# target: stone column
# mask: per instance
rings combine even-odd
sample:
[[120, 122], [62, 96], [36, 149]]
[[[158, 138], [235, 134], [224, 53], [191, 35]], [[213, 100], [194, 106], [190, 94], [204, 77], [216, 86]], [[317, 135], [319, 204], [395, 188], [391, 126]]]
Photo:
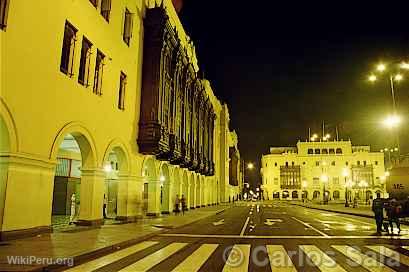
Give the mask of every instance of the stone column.
[[128, 175], [119, 175], [118, 184], [117, 210], [117, 215], [116, 219], [119, 220], [129, 222], [134, 222], [138, 218], [142, 217], [141, 211], [142, 207], [142, 199], [143, 183], [139, 182], [138, 179], [142, 179], [140, 177]]
[[103, 222], [103, 212], [104, 190], [104, 181], [106, 176], [105, 172], [101, 169], [82, 169], [81, 172], [80, 199], [79, 216], [78, 225], [101, 225]]
[[150, 216], [159, 216], [161, 207], [160, 202], [160, 181], [156, 180], [148, 180], [148, 202], [147, 215]]

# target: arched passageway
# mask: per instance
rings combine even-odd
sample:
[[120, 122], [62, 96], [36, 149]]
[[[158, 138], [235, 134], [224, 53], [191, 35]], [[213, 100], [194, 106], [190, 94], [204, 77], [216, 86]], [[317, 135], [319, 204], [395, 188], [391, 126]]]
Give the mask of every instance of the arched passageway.
[[189, 179], [190, 181], [190, 198], [189, 205], [191, 209], [194, 209], [196, 205], [195, 203], [196, 193], [196, 187], [195, 178], [194, 174], [191, 174]]
[[183, 171], [182, 186], [181, 199], [184, 198], [186, 208], [188, 209], [189, 207], [190, 196], [189, 187], [189, 183], [188, 176], [186, 171]]
[[156, 173], [155, 163], [153, 158], [147, 157], [144, 162], [142, 170], [143, 171], [142, 176], [144, 177], [143, 198], [143, 210], [147, 215], [151, 215], [155, 216], [159, 214], [160, 210], [160, 183]]
[[201, 188], [200, 177], [198, 176], [196, 176], [196, 183], [195, 181], [196, 185], [196, 208], [200, 208], [201, 206]]

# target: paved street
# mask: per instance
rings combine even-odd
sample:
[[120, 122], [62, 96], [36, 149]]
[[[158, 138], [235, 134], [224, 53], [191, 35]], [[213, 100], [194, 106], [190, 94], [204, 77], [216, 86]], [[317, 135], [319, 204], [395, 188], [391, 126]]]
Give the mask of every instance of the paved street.
[[238, 203], [232, 208], [223, 213], [211, 216], [189, 225], [166, 232], [132, 246], [84, 263], [66, 271], [335, 271], [409, 271], [409, 228], [403, 225], [401, 234], [376, 236], [374, 222], [369, 218], [319, 211], [279, 202], [246, 203]]

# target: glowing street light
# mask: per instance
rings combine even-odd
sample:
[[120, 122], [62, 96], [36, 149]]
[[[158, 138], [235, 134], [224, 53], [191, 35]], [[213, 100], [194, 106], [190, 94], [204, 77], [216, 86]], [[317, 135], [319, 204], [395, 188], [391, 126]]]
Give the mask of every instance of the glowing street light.
[[[398, 115], [394, 114], [396, 115], [391, 115], [384, 119], [383, 123], [386, 127], [391, 128], [397, 127], [401, 122], [401, 118]], [[385, 150], [387, 151], [386, 148]]]
[[377, 78], [376, 76], [372, 74], [372, 76], [371, 74], [368, 78], [370, 82], [374, 82], [378, 79]]
[[405, 62], [403, 62], [400, 64], [400, 68], [402, 69], [409, 70], [409, 63]]
[[252, 163], [248, 163], [247, 165], [247, 169], [252, 170], [254, 168], [254, 164]]
[[403, 78], [404, 77], [400, 74], [396, 74], [398, 75], [395, 75], [394, 79], [397, 81], [401, 81]]
[[111, 164], [106, 164], [104, 167], [104, 171], [107, 173], [113, 172], [111, 171], [113, 170]]
[[386, 70], [386, 68], [385, 64], [379, 63], [381, 64], [378, 64], [376, 69], [380, 72], [382, 72]]
[[389, 177], [390, 176], [390, 172], [388, 171], [386, 171], [385, 174], [386, 177]]

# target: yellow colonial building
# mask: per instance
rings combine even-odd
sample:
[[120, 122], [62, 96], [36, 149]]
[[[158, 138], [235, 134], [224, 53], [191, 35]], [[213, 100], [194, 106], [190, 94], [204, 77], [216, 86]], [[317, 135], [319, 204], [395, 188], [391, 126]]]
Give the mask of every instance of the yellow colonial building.
[[201, 76], [193, 42], [185, 32], [171, 0], [74, 0], [45, 1], [1, 0], [0, 16], [0, 240], [50, 230], [57, 218], [68, 218], [73, 211], [76, 224], [93, 225], [103, 223], [103, 214], [116, 220], [133, 221], [143, 216], [164, 214], [173, 212], [176, 197], [184, 197], [191, 209], [224, 202], [237, 197], [240, 191], [236, 176], [231, 175], [240, 164], [231, 164], [231, 159], [240, 160], [236, 137], [230, 137], [228, 107], [217, 99], [209, 82]]
[[355, 198], [361, 201], [367, 201], [374, 199], [377, 195], [386, 196], [385, 185], [386, 174], [385, 176], [384, 156], [383, 152], [371, 152], [369, 146], [352, 146], [351, 141], [337, 141], [303, 142], [299, 141], [295, 147], [270, 147], [270, 154], [263, 155], [261, 161], [262, 187], [265, 199], [275, 199], [298, 200], [306, 199], [317, 201], [345, 201], [346, 196], [349, 202]]

